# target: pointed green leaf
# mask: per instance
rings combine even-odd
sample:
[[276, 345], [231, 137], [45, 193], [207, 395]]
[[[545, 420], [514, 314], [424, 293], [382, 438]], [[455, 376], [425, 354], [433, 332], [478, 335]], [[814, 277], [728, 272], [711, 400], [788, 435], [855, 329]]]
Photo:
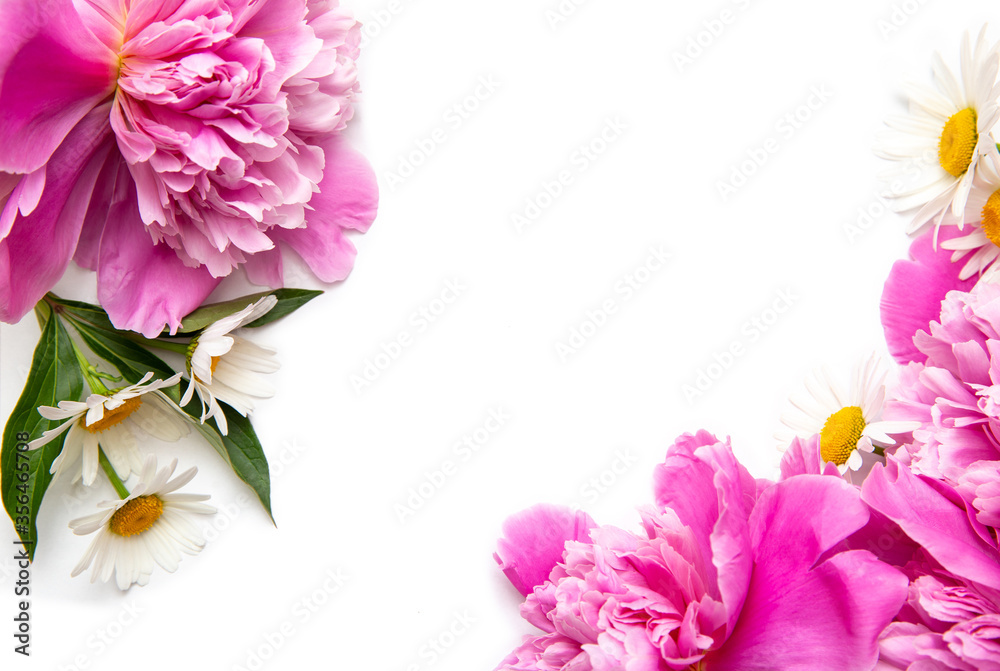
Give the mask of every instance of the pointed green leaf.
[[[223, 448], [220, 454], [232, 467], [237, 476], [253, 489], [265, 510], [274, 523], [270, 500], [270, 480], [268, 463], [262, 447], [249, 419], [241, 415], [226, 404], [221, 403], [228, 426], [228, 435], [220, 436]], [[211, 422], [213, 429], [217, 428], [213, 418]]]
[[278, 301], [274, 308], [246, 327], [259, 327], [277, 320], [293, 312], [323, 292], [316, 290], [286, 288], [252, 294], [228, 301], [206, 305], [199, 308], [185, 317], [178, 332], [180, 334], [189, 334], [200, 330], [221, 319], [236, 313], [267, 295], [274, 295]]
[[182, 322], [178, 332], [184, 334], [189, 334], [200, 330], [221, 319], [236, 313], [257, 301], [261, 298], [274, 292], [265, 291], [218, 303], [203, 305], [185, 317]]
[[38, 539], [35, 528], [36, 517], [46, 490], [53, 478], [49, 471], [53, 461], [61, 451], [65, 434], [42, 448], [31, 451], [26, 450], [26, 444], [62, 422], [45, 420], [36, 410], [40, 405], [55, 406], [60, 400], [79, 400], [83, 397], [84, 381], [68, 333], [57, 317], [50, 316], [45, 323], [39, 342], [35, 349], [31, 367], [26, 385], [5, 426], [0, 451], [0, 493], [4, 506], [29, 554], [33, 559]]
[[274, 308], [256, 320], [246, 325], [247, 328], [256, 328], [275, 321], [293, 312], [307, 303], [314, 298], [322, 294], [322, 291], [301, 289], [278, 289], [272, 293], [277, 297], [278, 301]]

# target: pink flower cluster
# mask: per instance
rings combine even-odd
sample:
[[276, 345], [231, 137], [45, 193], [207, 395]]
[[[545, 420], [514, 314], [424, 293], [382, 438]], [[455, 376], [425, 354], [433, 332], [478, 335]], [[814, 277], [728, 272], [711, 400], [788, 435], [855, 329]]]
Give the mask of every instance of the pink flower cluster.
[[[879, 656], [879, 635], [903, 606], [907, 593], [907, 576], [865, 549], [856, 549], [848, 541], [868, 526], [872, 513], [857, 489], [838, 477], [799, 473], [778, 483], [755, 480], [733, 456], [730, 446], [704, 431], [678, 439], [654, 474], [656, 506], [642, 510], [642, 534], [596, 525], [578, 514], [552, 507], [536, 507], [507, 520], [497, 559], [527, 597], [520, 611], [542, 633], [531, 635], [497, 668], [508, 671], [673, 670], [872, 669]], [[584, 521], [592, 527], [585, 536], [580, 530]], [[517, 542], [534, 537], [533, 546]], [[544, 535], [529, 531], [542, 527]]]
[[0, 18], [0, 199], [0, 320], [18, 321], [62, 275], [71, 259], [97, 272], [100, 299], [116, 326], [154, 336], [166, 326], [172, 330], [235, 268], [244, 267], [252, 283], [282, 286], [281, 244], [295, 250], [322, 281], [344, 279], [356, 254], [344, 230], [365, 231], [375, 216], [377, 191], [371, 166], [339, 136], [353, 113], [360, 32], [358, 24], [331, 0], [5, 0]]

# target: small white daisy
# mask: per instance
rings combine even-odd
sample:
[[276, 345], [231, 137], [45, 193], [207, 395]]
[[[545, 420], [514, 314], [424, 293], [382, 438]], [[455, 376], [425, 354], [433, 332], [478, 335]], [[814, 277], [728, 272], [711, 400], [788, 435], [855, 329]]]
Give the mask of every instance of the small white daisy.
[[41, 437], [29, 443], [29, 449], [40, 448], [68, 430], [62, 451], [52, 464], [50, 471], [58, 478], [73, 471], [75, 480], [82, 478], [85, 485], [91, 485], [95, 479], [99, 463], [99, 448], [103, 450], [111, 464], [120, 477], [125, 478], [142, 468], [142, 458], [137, 446], [137, 430], [164, 441], [173, 442], [186, 435], [189, 429], [185, 414], [160, 390], [177, 384], [181, 376], [180, 372], [167, 380], [157, 380], [147, 383], [153, 375], [150, 371], [137, 383], [115, 391], [108, 396], [92, 393], [85, 402], [59, 401], [58, 407], [40, 406], [37, 411], [48, 420], [69, 420], [59, 426], [43, 433]]
[[985, 40], [985, 25], [972, 48], [968, 32], [962, 40], [960, 77], [955, 76], [938, 53], [934, 56], [933, 71], [937, 89], [919, 85], [907, 86], [910, 102], [908, 115], [888, 118], [885, 123], [892, 129], [881, 136], [875, 152], [883, 158], [899, 162], [897, 167], [886, 174], [887, 179], [907, 184], [907, 190], [894, 195], [897, 207], [902, 211], [919, 208], [907, 232], [916, 233], [931, 221], [940, 226], [946, 213], [952, 213], [949, 223], [964, 224], [966, 204], [975, 177], [985, 160], [1000, 166], [1000, 153], [991, 134], [1000, 116], [1000, 85], [996, 82], [1000, 62], [1000, 45], [990, 46]]
[[196, 391], [202, 404], [202, 423], [213, 416], [223, 436], [228, 433], [228, 424], [218, 401], [226, 403], [243, 416], [247, 416], [254, 408], [254, 399], [269, 398], [274, 395], [274, 389], [262, 379], [260, 373], [274, 373], [280, 366], [274, 358], [275, 351], [255, 344], [238, 336], [231, 335], [232, 331], [254, 321], [271, 310], [278, 301], [273, 295], [268, 295], [238, 312], [211, 324], [191, 342], [187, 365], [190, 381], [180, 403], [185, 407]]
[[97, 505], [105, 510], [71, 521], [69, 525], [76, 535], [98, 534], [72, 572], [74, 578], [93, 564], [90, 581], [108, 582], [113, 573], [119, 589], [124, 590], [135, 584], [146, 585], [156, 563], [169, 573], [176, 570], [183, 554], [196, 555], [204, 545], [202, 534], [192, 520], [194, 514], [214, 514], [216, 509], [201, 502], [209, 499], [209, 495], [174, 493], [193, 479], [198, 469], [193, 467], [170, 481], [177, 464], [176, 458], [168, 467], [158, 470], [155, 456], [149, 455], [143, 465], [140, 480], [129, 496], [121, 500], [103, 502]]
[[985, 281], [997, 281], [1000, 270], [1000, 264], [994, 264], [1000, 256], [1000, 173], [988, 162], [981, 165], [966, 205], [966, 212], [978, 212], [978, 220], [967, 235], [940, 242], [942, 248], [954, 250], [951, 261], [958, 262], [968, 255], [958, 277], [964, 280], [980, 273]]
[[[877, 357], [873, 355], [865, 364], [854, 366], [852, 383], [847, 393], [827, 371], [818, 371], [805, 379], [807, 393], [789, 398], [794, 411], [782, 415], [781, 420], [797, 437], [806, 438], [819, 434], [821, 454], [824, 462], [833, 462], [842, 474], [869, 466], [878, 458], [873, 454], [876, 446], [882, 448], [896, 446], [897, 442], [891, 435], [907, 433], [919, 427], [919, 422], [880, 421], [886, 393], [885, 383], [886, 371], [881, 369]], [[786, 449], [791, 438], [783, 435], [781, 450]]]

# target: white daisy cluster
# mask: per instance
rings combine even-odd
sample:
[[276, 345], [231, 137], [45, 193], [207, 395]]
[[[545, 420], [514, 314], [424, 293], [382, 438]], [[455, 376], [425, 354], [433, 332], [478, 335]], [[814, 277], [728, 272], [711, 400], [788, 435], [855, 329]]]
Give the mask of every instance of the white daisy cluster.
[[[77, 576], [93, 564], [92, 580], [109, 581], [113, 575], [119, 589], [147, 583], [155, 564], [170, 572], [176, 569], [182, 553], [197, 554], [204, 542], [191, 516], [216, 512], [203, 503], [210, 496], [175, 492], [194, 477], [198, 469], [192, 468], [170, 481], [176, 462], [158, 471], [154, 455], [143, 456], [138, 445], [148, 436], [172, 443], [188, 433], [193, 420], [183, 409], [197, 392], [202, 405], [201, 423], [212, 417], [223, 436], [229, 432], [222, 402], [245, 417], [254, 409], [253, 399], [271, 397], [275, 391], [259, 377], [278, 369], [273, 352], [230, 333], [260, 318], [274, 307], [278, 300], [270, 294], [238, 312], [208, 325], [187, 345], [188, 386], [179, 406], [164, 391], [180, 383], [182, 372], [165, 379], [152, 380], [154, 373], [148, 373], [138, 382], [113, 391], [105, 389], [94, 371], [84, 371], [93, 392], [84, 401], [62, 400], [55, 407], [41, 406], [37, 411], [48, 421], [66, 420], [27, 445], [31, 449], [40, 448], [66, 433], [60, 454], [54, 458], [50, 470], [56, 478], [69, 477], [92, 486], [102, 468], [121, 499], [98, 504], [102, 511], [70, 522], [70, 527], [79, 535], [98, 533], [72, 575]], [[135, 474], [139, 480], [130, 490], [124, 483]]]
[[880, 137], [875, 153], [896, 163], [884, 176], [889, 180], [908, 185], [893, 196], [900, 211], [916, 210], [907, 232], [914, 235], [934, 226], [936, 243], [940, 226], [953, 226], [966, 233], [941, 242], [941, 247], [953, 251], [952, 262], [964, 261], [960, 279], [966, 279], [980, 273], [990, 282], [1000, 278], [1000, 265], [995, 263], [1000, 256], [1000, 152], [997, 145], [998, 125], [1000, 118], [1000, 44], [989, 44], [984, 25], [973, 45], [970, 35], [966, 33], [961, 46], [960, 69], [957, 76], [938, 53], [933, 62], [934, 87], [913, 84], [908, 86], [909, 113], [885, 120], [890, 129]]

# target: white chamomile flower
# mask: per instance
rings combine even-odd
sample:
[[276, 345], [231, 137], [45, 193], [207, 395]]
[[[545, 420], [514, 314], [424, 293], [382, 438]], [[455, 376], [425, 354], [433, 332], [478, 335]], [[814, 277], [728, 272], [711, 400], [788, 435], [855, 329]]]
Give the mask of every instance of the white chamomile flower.
[[181, 376], [180, 372], [168, 379], [148, 382], [154, 373], [149, 372], [138, 383], [113, 391], [110, 395], [92, 394], [84, 402], [60, 401], [58, 407], [40, 406], [37, 411], [48, 420], [69, 420], [28, 444], [30, 449], [40, 448], [68, 430], [60, 455], [53, 461], [50, 471], [59, 477], [73, 471], [75, 480], [82, 478], [84, 484], [89, 486], [94, 482], [99, 464], [99, 449], [103, 451], [116, 472], [124, 479], [142, 468], [142, 458], [137, 446], [137, 430], [164, 441], [173, 442], [187, 434], [189, 427], [185, 414], [160, 390], [177, 384]]
[[1000, 46], [987, 44], [984, 25], [973, 48], [968, 32], [962, 40], [960, 77], [956, 77], [937, 53], [933, 59], [933, 72], [937, 88], [912, 84], [906, 88], [910, 99], [908, 115], [891, 117], [885, 121], [891, 129], [881, 136], [875, 152], [883, 158], [899, 162], [898, 166], [885, 175], [888, 180], [905, 184], [907, 188], [893, 195], [899, 210], [919, 208], [907, 232], [915, 233], [932, 221], [938, 226], [950, 211], [949, 222], [961, 226], [966, 220], [966, 203], [975, 178], [985, 160], [1000, 166], [1000, 156], [992, 132], [1000, 116], [1000, 86], [996, 83], [1000, 62]]
[[76, 535], [97, 534], [83, 557], [71, 574], [75, 578], [93, 564], [90, 581], [108, 582], [113, 573], [119, 589], [124, 590], [135, 584], [146, 585], [156, 563], [169, 573], [176, 570], [183, 553], [195, 555], [205, 546], [202, 534], [191, 518], [196, 514], [214, 514], [216, 509], [201, 502], [210, 499], [208, 495], [175, 493], [195, 476], [197, 469], [193, 467], [170, 481], [178, 461], [173, 460], [168, 468], [157, 470], [156, 458], [150, 454], [143, 465], [139, 482], [126, 499], [98, 503], [105, 510], [71, 521], [69, 525]]
[[[886, 393], [885, 383], [886, 372], [873, 354], [866, 363], [854, 367], [851, 386], [847, 392], [826, 370], [817, 372], [804, 381], [808, 393], [792, 397], [789, 402], [796, 409], [782, 416], [781, 421], [798, 437], [804, 439], [819, 434], [821, 456], [824, 462], [836, 464], [841, 474], [871, 466], [878, 458], [874, 455], [875, 447], [884, 448], [898, 445], [892, 435], [906, 433], [918, 428], [920, 424], [913, 422], [880, 420]], [[782, 449], [786, 449], [791, 438], [784, 436]]]
[[238, 336], [230, 335], [232, 331], [256, 320], [271, 310], [277, 302], [276, 296], [268, 295], [238, 312], [215, 322], [207, 327], [190, 344], [187, 364], [190, 381], [181, 401], [182, 406], [187, 405], [196, 391], [202, 404], [202, 422], [213, 417], [223, 435], [228, 434], [228, 425], [219, 401], [226, 403], [243, 416], [247, 416], [254, 408], [254, 398], [269, 398], [274, 395], [274, 389], [263, 380], [260, 373], [274, 373], [280, 366], [274, 358], [275, 351], [255, 344]]
[[962, 281], [981, 273], [984, 281], [1000, 281], [1000, 264], [994, 264], [1000, 256], [1000, 174], [995, 166], [985, 162], [977, 175], [966, 205], [966, 212], [978, 214], [978, 220], [966, 235], [940, 242], [942, 248], [954, 250], [951, 261], [958, 262], [965, 258], [959, 277]]

